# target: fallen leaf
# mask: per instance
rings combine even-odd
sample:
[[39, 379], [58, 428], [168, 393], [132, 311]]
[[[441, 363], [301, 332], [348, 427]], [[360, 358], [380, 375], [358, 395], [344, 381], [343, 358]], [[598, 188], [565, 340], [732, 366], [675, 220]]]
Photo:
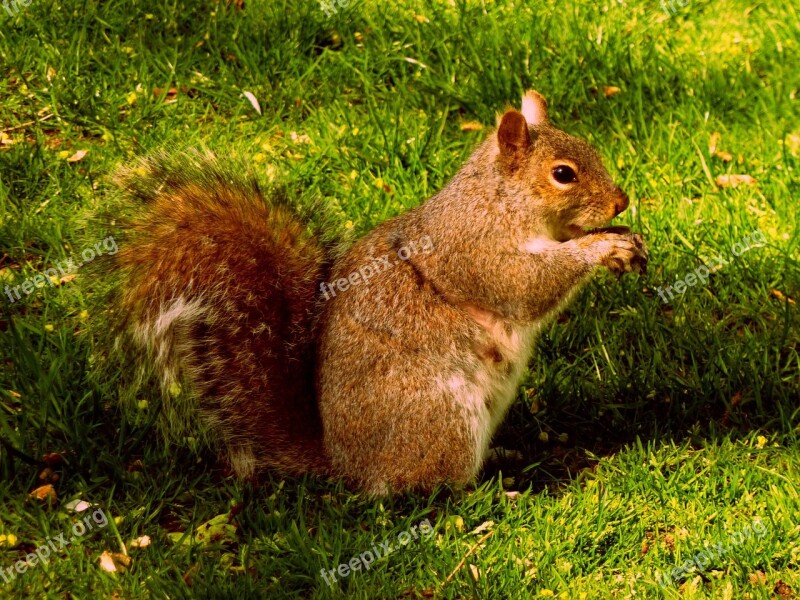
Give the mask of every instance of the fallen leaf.
[[64, 463], [64, 459], [62, 455], [55, 452], [45, 453], [42, 458], [43, 462], [47, 465], [51, 467], [63, 464]]
[[767, 579], [765, 574], [762, 571], [758, 570], [750, 574], [748, 578], [751, 584], [755, 586], [758, 586], [766, 584]]
[[641, 551], [641, 555], [643, 555], [643, 556], [647, 554], [650, 548], [648, 540], [644, 540], [642, 544]]
[[721, 134], [718, 132], [714, 132], [711, 136], [709, 142], [709, 146], [708, 151], [711, 156], [715, 155], [717, 151], [717, 146], [721, 138]]
[[131, 557], [121, 553], [104, 551], [99, 558], [101, 568], [108, 572], [115, 572], [124, 573], [129, 568], [132, 563]]
[[414, 19], [420, 23], [429, 23], [430, 21], [426, 16], [419, 14], [414, 14]]
[[73, 163], [81, 161], [87, 154], [89, 150], [78, 150], [72, 155], [67, 158], [67, 162]]
[[782, 292], [776, 289], [774, 289], [770, 291], [770, 295], [771, 295], [782, 301], [789, 300], [787, 301], [791, 304], [795, 304], [795, 301], [790, 297], [785, 296]]
[[172, 103], [177, 101], [177, 95], [179, 94], [179, 90], [174, 87], [170, 87], [165, 92], [164, 88], [159, 88], [157, 87], [153, 89], [154, 98], [158, 98], [164, 95], [165, 97], [165, 103]]
[[725, 162], [730, 162], [733, 160], [733, 156], [730, 152], [721, 151], [714, 154], [718, 157]]
[[476, 121], [468, 121], [462, 123], [460, 127], [461, 131], [469, 132], [474, 131], [479, 131], [483, 129], [483, 125]]
[[13, 397], [17, 399], [19, 399], [23, 396], [17, 392], [13, 390], [8, 390], [8, 393]]
[[731, 187], [736, 188], [739, 184], [751, 186], [756, 184], [756, 180], [752, 176], [741, 174], [734, 174], [732, 175], [721, 175], [716, 178], [717, 185], [723, 188]]
[[470, 564], [469, 569], [473, 579], [476, 583], [479, 581], [480, 577], [480, 570], [474, 565]]
[[791, 587], [783, 581], [779, 580], [776, 584], [774, 588], [774, 593], [778, 595], [779, 597], [784, 599], [788, 599], [793, 597], [793, 591]]
[[108, 551], [104, 551], [99, 558], [100, 565], [102, 569], [108, 572], [116, 572], [117, 568], [110, 553]]
[[248, 99], [248, 100], [259, 115], [262, 114], [260, 105], [254, 94], [248, 91], [244, 91], [243, 96]]
[[148, 547], [151, 543], [151, 539], [148, 535], [144, 535], [131, 541], [128, 546], [129, 548], [140, 549]]
[[604, 86], [603, 89], [603, 93], [606, 98], [611, 97], [621, 92], [622, 91], [620, 87], [614, 86]]
[[86, 510], [92, 506], [91, 504], [85, 501], [76, 499], [66, 503], [64, 507], [75, 512], [82, 512]]
[[35, 489], [29, 493], [29, 497], [36, 499], [41, 501], [48, 500], [51, 505], [57, 501], [57, 495], [55, 490], [52, 484], [46, 484]]
[[675, 548], [675, 542], [674, 538], [671, 534], [667, 533], [666, 533], [664, 537], [665, 542], [670, 551], [674, 552]]
[[0, 132], [0, 145], [12, 145], [16, 143], [18, 142], [14, 140], [8, 135], [4, 132]]
[[41, 471], [38, 476], [39, 480], [48, 483], [55, 483], [59, 481], [60, 477], [52, 468], [47, 467]]
[[64, 284], [69, 283], [76, 279], [78, 275], [76, 274], [73, 273], [65, 275], [59, 279], [58, 283], [60, 284]]
[[485, 531], [491, 529], [495, 525], [494, 521], [489, 520], [484, 522], [473, 530], [471, 533], [474, 534], [479, 534]]

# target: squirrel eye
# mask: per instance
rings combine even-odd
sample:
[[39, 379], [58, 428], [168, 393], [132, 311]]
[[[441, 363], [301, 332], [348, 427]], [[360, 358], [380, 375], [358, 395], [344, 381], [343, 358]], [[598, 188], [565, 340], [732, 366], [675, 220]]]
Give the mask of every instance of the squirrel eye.
[[575, 182], [577, 178], [575, 172], [572, 168], [567, 165], [560, 165], [553, 168], [552, 173], [553, 176], [556, 181], [562, 184], [566, 184]]

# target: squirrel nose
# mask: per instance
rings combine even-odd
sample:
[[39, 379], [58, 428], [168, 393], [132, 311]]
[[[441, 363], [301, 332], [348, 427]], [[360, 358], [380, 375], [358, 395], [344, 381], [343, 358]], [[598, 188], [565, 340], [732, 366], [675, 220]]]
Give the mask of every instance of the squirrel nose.
[[615, 211], [614, 216], [618, 215], [625, 210], [629, 205], [629, 199], [627, 195], [620, 190], [617, 200], [615, 204]]

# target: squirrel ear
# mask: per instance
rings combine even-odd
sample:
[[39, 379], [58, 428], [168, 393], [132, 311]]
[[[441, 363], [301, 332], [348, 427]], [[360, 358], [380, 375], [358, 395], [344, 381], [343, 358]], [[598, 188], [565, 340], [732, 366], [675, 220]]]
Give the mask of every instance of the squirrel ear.
[[547, 111], [547, 103], [543, 96], [534, 90], [529, 90], [523, 96], [521, 110], [522, 114], [529, 125], [539, 125], [548, 122]]
[[502, 117], [497, 132], [497, 139], [501, 158], [513, 168], [515, 168], [519, 166], [532, 143], [528, 129], [528, 125], [524, 116], [518, 111], [511, 109], [506, 112]]

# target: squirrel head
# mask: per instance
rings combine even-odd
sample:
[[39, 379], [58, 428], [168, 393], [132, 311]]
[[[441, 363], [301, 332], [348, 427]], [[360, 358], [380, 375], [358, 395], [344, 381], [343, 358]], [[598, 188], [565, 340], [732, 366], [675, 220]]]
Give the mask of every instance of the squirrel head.
[[519, 202], [533, 203], [537, 206], [517, 207], [520, 213], [536, 214], [539, 226], [547, 229], [549, 236], [558, 241], [565, 241], [584, 235], [588, 229], [602, 226], [626, 209], [629, 203], [628, 197], [613, 181], [597, 153], [589, 144], [550, 125], [548, 118], [546, 100], [532, 89], [523, 96], [521, 111], [510, 109], [503, 114], [496, 132], [498, 167], [506, 178], [521, 194], [512, 194]]

